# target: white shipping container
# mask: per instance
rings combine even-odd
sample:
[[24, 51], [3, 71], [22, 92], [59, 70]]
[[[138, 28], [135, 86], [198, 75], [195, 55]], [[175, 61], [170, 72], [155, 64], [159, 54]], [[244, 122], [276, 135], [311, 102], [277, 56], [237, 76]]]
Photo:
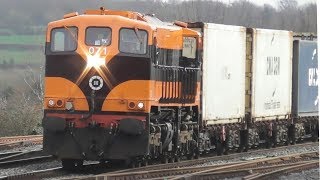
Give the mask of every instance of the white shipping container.
[[203, 60], [203, 77], [202, 116], [206, 124], [235, 123], [245, 116], [245, 73], [246, 51], [246, 28], [238, 26], [221, 25], [208, 23], [204, 25]]
[[292, 74], [292, 47], [293, 43], [292, 32], [275, 30], [254, 29], [253, 34], [253, 48], [252, 79], [252, 116], [256, 121], [279, 118], [283, 118], [291, 113], [291, 103], [292, 81], [291, 82]]

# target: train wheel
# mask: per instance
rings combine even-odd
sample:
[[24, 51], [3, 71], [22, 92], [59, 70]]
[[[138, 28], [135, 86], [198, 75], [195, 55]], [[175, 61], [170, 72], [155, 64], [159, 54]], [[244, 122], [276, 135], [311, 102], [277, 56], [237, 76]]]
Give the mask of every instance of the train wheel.
[[142, 166], [148, 166], [149, 163], [147, 159], [144, 159], [142, 162]]
[[223, 154], [223, 147], [222, 143], [218, 140], [216, 143], [216, 147], [217, 155], [220, 156]]
[[[278, 147], [277, 146], [277, 139], [282, 137], [278, 137], [278, 131], [277, 133], [278, 129], [275, 128], [272, 132], [271, 146], [274, 148]], [[280, 141], [281, 143], [281, 140]]]
[[83, 165], [83, 160], [69, 159], [62, 159], [62, 165], [63, 169], [68, 170], [75, 170], [81, 168]]
[[99, 163], [102, 165], [106, 165], [106, 163], [107, 165], [106, 160], [102, 159], [103, 160], [99, 160]]
[[228, 142], [227, 144], [226, 142], [222, 144], [224, 148], [224, 152], [223, 153], [224, 155], [228, 155], [229, 153], [229, 149]]
[[266, 137], [265, 145], [267, 149], [270, 149], [272, 145], [272, 139], [270, 137]]
[[167, 156], [163, 156], [161, 160], [161, 163], [166, 164], [170, 161], [169, 160]]
[[318, 137], [319, 139], [318, 134], [315, 130], [312, 132], [312, 138], [311, 136], [312, 142], [314, 142], [318, 141]]
[[106, 163], [110, 165], [108, 166], [120, 168], [127, 167], [128, 167], [130, 162], [128, 161], [130, 160], [108, 160], [108, 163]]
[[295, 136], [296, 132], [295, 134], [296, 129], [295, 131], [295, 125], [293, 124], [289, 126], [288, 131], [288, 140], [287, 144], [290, 145], [290, 144], [294, 145], [296, 140], [296, 134]]
[[312, 134], [311, 132], [312, 136], [312, 142], [315, 142], [319, 140], [319, 126], [317, 123], [312, 130]]
[[188, 154], [187, 157], [188, 160], [193, 160], [195, 156], [195, 153], [190, 153], [192, 154]]
[[136, 164], [133, 162], [129, 164], [129, 168], [136, 168]]
[[196, 152], [194, 158], [195, 159], [199, 159], [200, 153], [198, 152]]
[[139, 160], [137, 163], [136, 161], [136, 166], [137, 168], [142, 166], [142, 164]]
[[179, 156], [176, 156], [174, 160], [176, 161], [174, 162], [180, 162], [181, 161]]

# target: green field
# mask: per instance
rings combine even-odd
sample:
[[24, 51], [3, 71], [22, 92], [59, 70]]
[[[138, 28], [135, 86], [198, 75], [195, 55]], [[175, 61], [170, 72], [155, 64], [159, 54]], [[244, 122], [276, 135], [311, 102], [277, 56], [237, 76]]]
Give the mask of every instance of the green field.
[[9, 63], [12, 58], [14, 62], [14, 64], [43, 64], [44, 62], [44, 54], [43, 50], [39, 49], [40, 50], [27, 50], [23, 51], [13, 50], [0, 50], [0, 64], [3, 64], [4, 60], [8, 63]]
[[43, 35], [9, 35], [7, 36], [0, 36], [0, 44], [13, 44], [30, 45], [44, 45], [45, 43], [45, 36]]
[[[0, 47], [2, 44], [2, 48], [0, 48], [0, 65], [4, 63], [8, 63], [13, 60], [14, 64], [43, 64], [44, 60], [44, 52], [45, 36], [43, 35], [10, 35], [6, 36], [0, 36]], [[19, 46], [19, 48], [16, 47]]]

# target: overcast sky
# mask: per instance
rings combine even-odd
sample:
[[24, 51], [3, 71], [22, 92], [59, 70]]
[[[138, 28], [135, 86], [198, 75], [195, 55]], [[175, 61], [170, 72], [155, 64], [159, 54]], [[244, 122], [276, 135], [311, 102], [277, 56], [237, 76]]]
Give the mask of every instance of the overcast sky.
[[[269, 4], [275, 7], [278, 7], [278, 4], [279, 0], [247, 0], [250, 1], [256, 4], [261, 5], [265, 4]], [[318, 1], [316, 0], [297, 0], [299, 5], [302, 5], [306, 3], [313, 3], [311, 2], [315, 3]], [[214, 1], [218, 1], [226, 3], [230, 3], [238, 0], [216, 0]], [[165, 1], [167, 0], [163, 0]]]
[[[279, 0], [248, 0], [250, 1], [260, 5], [262, 5], [266, 3], [271, 5], [275, 7], [278, 7], [278, 4]], [[305, 4], [306, 3], [312, 3], [312, 2], [314, 3], [318, 0], [297, 0], [298, 4], [301, 5]], [[229, 2], [229, 0], [223, 0], [221, 1]]]

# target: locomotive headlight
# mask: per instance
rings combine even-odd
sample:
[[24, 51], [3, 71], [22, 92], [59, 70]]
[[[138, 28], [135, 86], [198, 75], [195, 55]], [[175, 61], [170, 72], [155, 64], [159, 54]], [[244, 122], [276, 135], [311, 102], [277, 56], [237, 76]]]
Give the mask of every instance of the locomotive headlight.
[[144, 107], [144, 103], [143, 102], [139, 102], [137, 105], [137, 106], [139, 109], [143, 109]]
[[100, 57], [96, 55], [92, 56], [94, 55], [87, 55], [87, 67], [90, 68], [92, 67], [97, 68], [105, 64], [105, 58]]
[[51, 99], [48, 101], [48, 106], [50, 107], [54, 107], [55, 105], [55, 101]]
[[69, 109], [69, 111], [75, 108], [74, 107], [74, 106], [72, 102], [68, 101], [67, 101], [65, 106], [68, 111]]

